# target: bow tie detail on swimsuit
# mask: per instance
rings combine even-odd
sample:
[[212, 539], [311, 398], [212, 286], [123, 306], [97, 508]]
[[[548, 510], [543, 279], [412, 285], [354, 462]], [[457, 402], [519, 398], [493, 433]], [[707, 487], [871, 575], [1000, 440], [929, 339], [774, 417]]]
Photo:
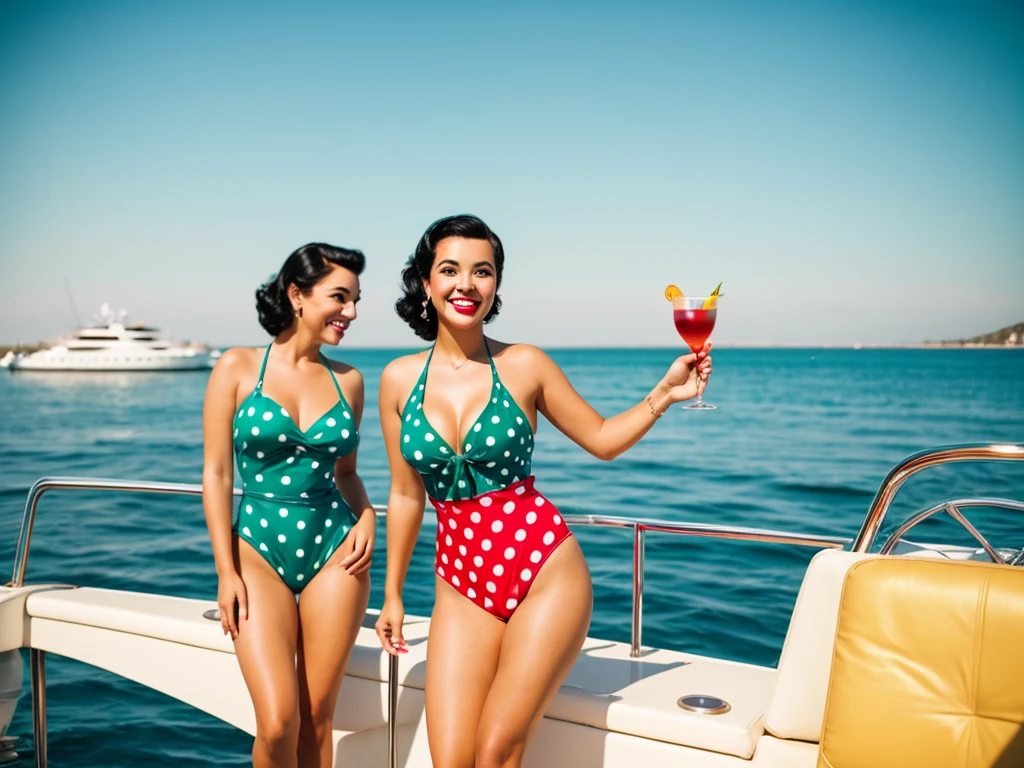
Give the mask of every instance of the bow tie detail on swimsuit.
[[[450, 477], [449, 487], [455, 490], [459, 496], [473, 497], [499, 487], [492, 478], [486, 476], [487, 465], [486, 456], [481, 459], [455, 454], [440, 475], [444, 478]], [[521, 478], [517, 474], [510, 478], [509, 483], [519, 482]]]
[[403, 412], [401, 452], [407, 462], [422, 475], [428, 495], [439, 500], [463, 499], [503, 488], [530, 476], [534, 438], [533, 431], [524, 413], [502, 384], [488, 349], [492, 375], [490, 400], [462, 441], [460, 452], [444, 441], [428, 421], [423, 411], [428, 371], [433, 354], [432, 350]]

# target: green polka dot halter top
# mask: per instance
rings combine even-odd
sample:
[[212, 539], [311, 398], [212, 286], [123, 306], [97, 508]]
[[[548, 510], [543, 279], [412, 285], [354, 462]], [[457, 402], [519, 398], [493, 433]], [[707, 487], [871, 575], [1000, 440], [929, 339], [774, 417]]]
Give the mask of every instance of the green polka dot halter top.
[[349, 406], [331, 368], [321, 356], [321, 361], [330, 374], [339, 398], [337, 403], [304, 431], [300, 429], [285, 408], [263, 393], [262, 388], [270, 349], [269, 345], [264, 356], [257, 385], [235, 415], [233, 437], [240, 475], [248, 491], [262, 493], [266, 498], [285, 497], [304, 499], [336, 490], [333, 480], [334, 461], [354, 451], [359, 444], [359, 435]]
[[234, 527], [275, 569], [292, 589], [298, 592], [326, 562], [354, 524], [355, 517], [334, 483], [334, 461], [355, 451], [360, 440], [351, 410], [328, 363], [321, 356], [321, 361], [329, 371], [338, 394], [338, 402], [303, 432], [284, 407], [263, 393], [262, 388], [270, 350], [268, 346], [256, 386], [233, 418], [233, 441], [238, 470], [243, 483], [244, 495]]
[[502, 384], [485, 340], [492, 376], [490, 399], [482, 412], [461, 442], [459, 451], [449, 445], [429, 423], [423, 411], [423, 404], [433, 348], [402, 413], [401, 452], [406, 461], [421, 474], [427, 492], [431, 498], [441, 501], [463, 500], [502, 489], [531, 475], [534, 434], [526, 416]]

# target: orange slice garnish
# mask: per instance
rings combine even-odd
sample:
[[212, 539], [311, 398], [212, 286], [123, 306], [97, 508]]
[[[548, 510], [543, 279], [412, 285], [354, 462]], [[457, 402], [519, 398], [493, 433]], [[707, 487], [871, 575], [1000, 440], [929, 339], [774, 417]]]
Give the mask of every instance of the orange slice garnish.
[[665, 288], [664, 295], [667, 301], [672, 301], [675, 299], [683, 297], [683, 293], [677, 286], [670, 284]]

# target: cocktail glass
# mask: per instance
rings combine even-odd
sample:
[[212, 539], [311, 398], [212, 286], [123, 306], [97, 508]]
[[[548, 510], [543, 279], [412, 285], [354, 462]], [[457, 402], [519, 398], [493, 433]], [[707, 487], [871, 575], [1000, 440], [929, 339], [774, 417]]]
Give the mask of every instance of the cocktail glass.
[[[680, 297], [672, 299], [674, 324], [679, 335], [694, 353], [699, 352], [707, 341], [715, 325], [717, 314], [717, 296], [712, 297]], [[707, 410], [716, 409], [716, 406], [704, 402], [699, 393], [697, 400], [691, 404], [683, 405], [682, 409]]]

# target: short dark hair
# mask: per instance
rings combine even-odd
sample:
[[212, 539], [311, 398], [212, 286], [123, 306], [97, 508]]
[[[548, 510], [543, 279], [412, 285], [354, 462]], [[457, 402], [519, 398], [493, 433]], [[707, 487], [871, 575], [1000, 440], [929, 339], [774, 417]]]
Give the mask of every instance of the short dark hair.
[[[436, 244], [449, 237], [456, 237], [488, 241], [492, 247], [496, 276], [496, 287], [500, 289], [504, 259], [503, 246], [497, 235], [478, 217], [466, 214], [460, 214], [439, 219], [430, 225], [420, 239], [413, 254], [409, 257], [401, 276], [403, 294], [395, 304], [396, 313], [423, 339], [433, 341], [437, 338], [438, 322], [437, 312], [429, 301], [426, 306], [427, 318], [422, 317], [424, 300], [427, 299], [422, 280], [429, 277], [436, 255]], [[488, 322], [498, 315], [502, 300], [496, 295], [492, 306], [483, 321]]]
[[294, 320], [294, 314], [287, 292], [289, 284], [294, 284], [306, 296], [318, 282], [324, 279], [334, 265], [344, 267], [359, 276], [365, 267], [365, 255], [359, 250], [343, 248], [323, 243], [311, 243], [301, 247], [288, 256], [278, 273], [256, 291], [256, 305], [261, 326], [272, 336], [277, 336], [291, 325]]

